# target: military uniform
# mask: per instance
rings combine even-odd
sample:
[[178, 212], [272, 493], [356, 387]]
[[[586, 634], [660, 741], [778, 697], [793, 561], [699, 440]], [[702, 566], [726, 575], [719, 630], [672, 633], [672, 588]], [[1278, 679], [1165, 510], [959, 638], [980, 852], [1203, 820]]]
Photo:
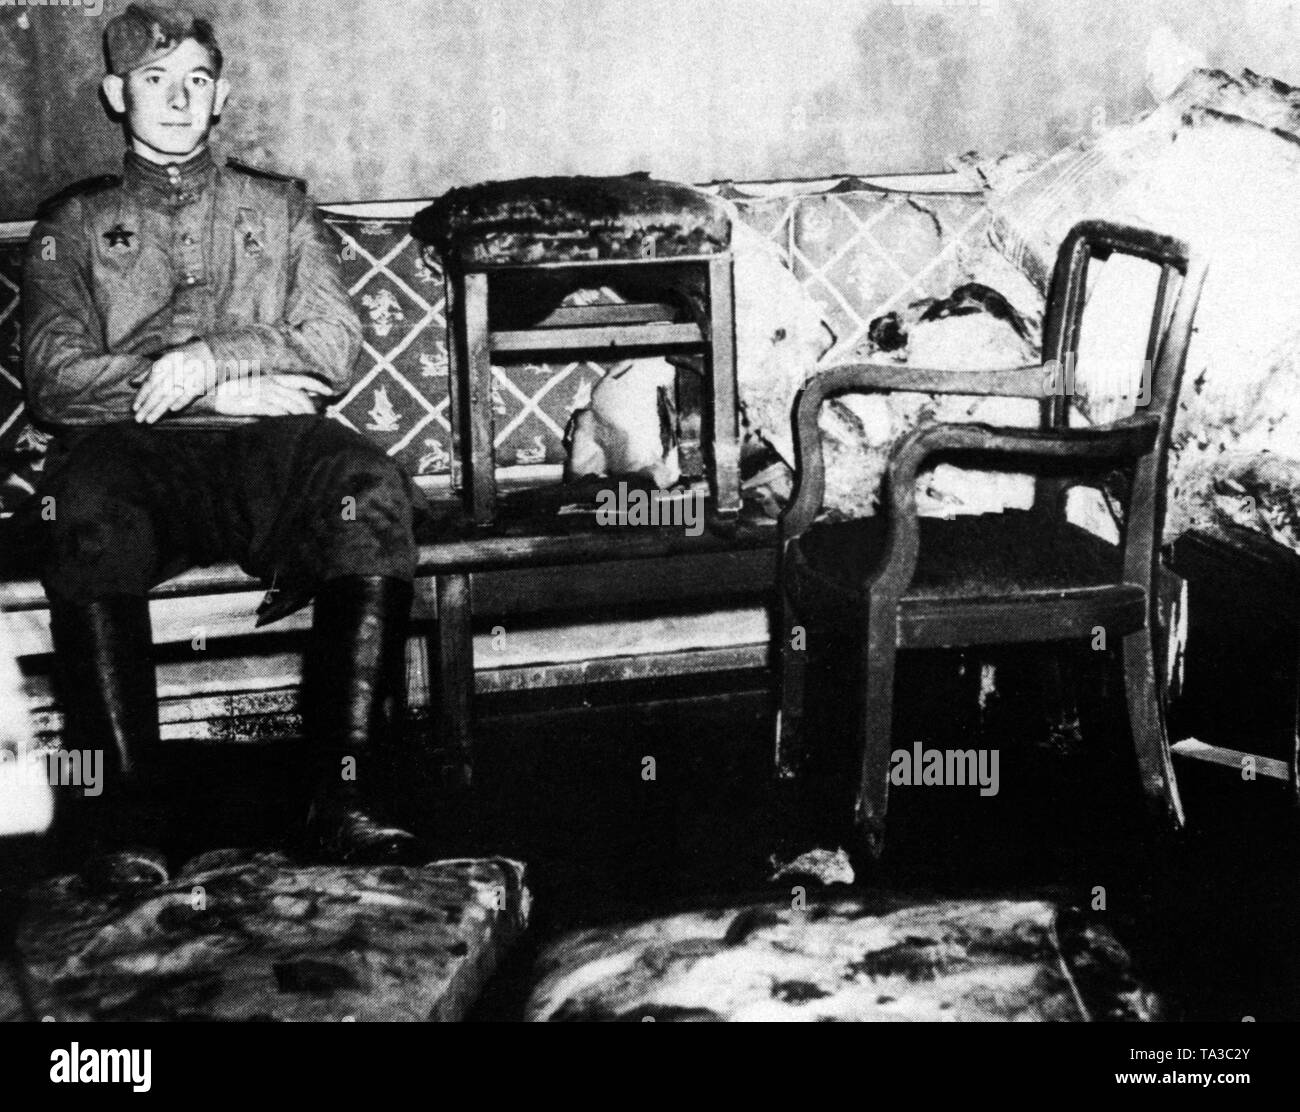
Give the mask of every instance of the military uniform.
[[[133, 4], [105, 28], [111, 99], [125, 109], [132, 140], [122, 176], [81, 184], [42, 207], [25, 258], [23, 348], [28, 401], [34, 418], [55, 433], [38, 496], [41, 570], [49, 602], [66, 747], [104, 751], [107, 807], [82, 799], [60, 828], [84, 831], [70, 841], [87, 880], [112, 886], [154, 884], [168, 875], [160, 847], [176, 843], [157, 813], [159, 729], [148, 590], [189, 566], [231, 559], [273, 587], [259, 615], [263, 624], [315, 599], [311, 634], [304, 657], [302, 705], [305, 732], [319, 747], [307, 846], [341, 861], [398, 861], [417, 845], [408, 832], [374, 817], [388, 804], [383, 788], [410, 778], [396, 766], [405, 683], [405, 645], [415, 560], [411, 481], [377, 445], [322, 415], [232, 417], [220, 415], [211, 395], [254, 384], [254, 408], [304, 410], [309, 391], [266, 375], [311, 376], [335, 395], [347, 389], [361, 342], [360, 323], [341, 280], [332, 244], [301, 184], [214, 161], [205, 142], [183, 161], [153, 161], [136, 152], [159, 150], [134, 130], [157, 122], [160, 86], [183, 121], [194, 73], [220, 90], [221, 52], [211, 25], [189, 12]], [[169, 402], [161, 359], [193, 355], [203, 360], [200, 397], [150, 423]], [[180, 75], [161, 63], [191, 40], [206, 51], [206, 63]], [[146, 66], [158, 75], [135, 86], [136, 106], [126, 96], [130, 75]], [[199, 388], [185, 369], [186, 392]]]
[[139, 594], [188, 566], [232, 559], [277, 588], [279, 601], [271, 617], [303, 602], [318, 584], [349, 573], [411, 580], [415, 565], [410, 481], [374, 443], [322, 416], [239, 418], [174, 414], [150, 426], [134, 423], [131, 405], [140, 380], [161, 353], [199, 337], [215, 355], [215, 380], [271, 373], [312, 374], [340, 393], [347, 387], [361, 340], [360, 324], [340, 278], [334, 252], [308, 198], [294, 183], [217, 165], [206, 148], [184, 165], [160, 166], [129, 152], [121, 179], [101, 179], [45, 207], [30, 239], [24, 278], [24, 359], [32, 416], [57, 433], [37, 501], [52, 494], [56, 513], [46, 525], [43, 580], [49, 593], [80, 601], [110, 593]]

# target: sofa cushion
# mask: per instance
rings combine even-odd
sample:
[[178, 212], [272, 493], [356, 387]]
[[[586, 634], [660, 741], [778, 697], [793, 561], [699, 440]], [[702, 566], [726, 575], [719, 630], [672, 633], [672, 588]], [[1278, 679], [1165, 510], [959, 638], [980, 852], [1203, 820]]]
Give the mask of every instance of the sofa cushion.
[[0, 240], [0, 511], [16, 506], [31, 494], [38, 476], [47, 437], [33, 428], [26, 414], [21, 376], [21, 306], [20, 301], [23, 241]]
[[687, 913], [633, 925], [591, 929], [557, 940], [539, 955], [540, 977], [526, 1009], [529, 1020], [808, 1021], [1049, 1021], [1154, 1020], [1162, 1017], [1159, 999], [1134, 979], [1128, 956], [1112, 935], [1051, 903], [1033, 900], [912, 902], [874, 895], [870, 904], [847, 898], [796, 910], [790, 902]]
[[415, 868], [297, 867], [278, 854], [220, 851], [197, 858], [171, 883], [141, 898], [118, 903], [89, 895], [77, 877], [55, 877], [34, 889], [16, 939], [29, 1007], [0, 969], [0, 1019], [52, 1017], [56, 1020], [455, 1020], [464, 1017], [506, 950], [528, 924], [529, 896], [521, 863], [499, 858], [450, 860]]
[[328, 409], [331, 416], [378, 443], [413, 475], [445, 475], [451, 471], [451, 453], [442, 271], [426, 264], [404, 220], [366, 218], [325, 214], [325, 224], [337, 237], [341, 273], [363, 327], [363, 345], [348, 392]]

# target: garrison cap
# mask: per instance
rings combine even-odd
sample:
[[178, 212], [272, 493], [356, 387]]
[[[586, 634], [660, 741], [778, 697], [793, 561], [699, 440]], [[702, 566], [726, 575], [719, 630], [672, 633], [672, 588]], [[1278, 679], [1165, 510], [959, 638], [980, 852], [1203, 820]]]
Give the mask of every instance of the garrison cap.
[[216, 49], [216, 42], [209, 22], [185, 8], [164, 8], [146, 4], [133, 4], [109, 22], [104, 33], [104, 47], [110, 74], [121, 76], [166, 57], [173, 52], [187, 39], [195, 39], [211, 49]]

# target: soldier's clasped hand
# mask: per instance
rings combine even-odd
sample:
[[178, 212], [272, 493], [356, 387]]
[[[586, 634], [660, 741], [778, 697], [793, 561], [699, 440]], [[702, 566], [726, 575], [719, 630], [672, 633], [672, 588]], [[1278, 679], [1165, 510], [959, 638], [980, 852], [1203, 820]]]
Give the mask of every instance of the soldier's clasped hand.
[[140, 388], [132, 404], [135, 420], [140, 423], [152, 424], [168, 413], [178, 411], [217, 385], [216, 359], [206, 342], [197, 340], [166, 353], [155, 361], [143, 378], [132, 381], [132, 385], [140, 384]]

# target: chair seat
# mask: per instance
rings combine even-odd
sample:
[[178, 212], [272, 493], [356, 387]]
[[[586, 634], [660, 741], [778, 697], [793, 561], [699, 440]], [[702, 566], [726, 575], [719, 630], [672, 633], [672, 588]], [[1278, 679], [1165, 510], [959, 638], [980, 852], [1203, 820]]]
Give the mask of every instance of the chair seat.
[[444, 259], [453, 257], [470, 266], [513, 265], [716, 255], [729, 249], [732, 228], [725, 203], [692, 187], [635, 175], [620, 177], [535, 177], [452, 189], [416, 216], [411, 229], [417, 238], [435, 246]]
[[[914, 580], [901, 599], [899, 644], [911, 646], [1023, 640], [1049, 640], [1084, 634], [1097, 621], [1117, 635], [1142, 626], [1147, 598], [1142, 587], [1121, 582], [1121, 549], [1068, 522], [1048, 523], [1030, 512], [1009, 511], [999, 514], [919, 519], [920, 549]], [[859, 619], [862, 600], [860, 586], [866, 572], [879, 568], [884, 544], [885, 520], [876, 517], [841, 523], [817, 524], [791, 544], [786, 569], [787, 588], [797, 610], [810, 618], [818, 614], [834, 626], [847, 626]]]

